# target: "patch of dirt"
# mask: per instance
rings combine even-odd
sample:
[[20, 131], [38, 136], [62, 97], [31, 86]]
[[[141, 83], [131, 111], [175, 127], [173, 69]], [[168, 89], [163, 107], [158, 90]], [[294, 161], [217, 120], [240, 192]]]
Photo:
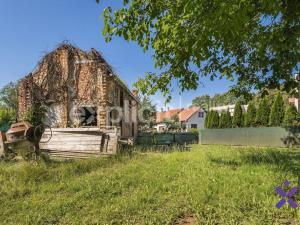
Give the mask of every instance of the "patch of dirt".
[[173, 225], [194, 225], [198, 224], [197, 221], [197, 219], [195, 215], [187, 215], [182, 218], [180, 218], [176, 221], [175, 221]]

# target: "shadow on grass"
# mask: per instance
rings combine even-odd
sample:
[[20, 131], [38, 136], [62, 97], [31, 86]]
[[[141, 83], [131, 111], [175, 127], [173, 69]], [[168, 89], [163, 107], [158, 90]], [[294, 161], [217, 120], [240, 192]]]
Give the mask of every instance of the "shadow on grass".
[[300, 149], [259, 149], [254, 151], [240, 151], [240, 157], [235, 160], [229, 160], [217, 158], [210, 158], [210, 162], [218, 164], [222, 166], [227, 166], [233, 169], [237, 169], [239, 167], [243, 165], [267, 165], [276, 171], [287, 173], [291, 173], [298, 177], [298, 184], [300, 187]]

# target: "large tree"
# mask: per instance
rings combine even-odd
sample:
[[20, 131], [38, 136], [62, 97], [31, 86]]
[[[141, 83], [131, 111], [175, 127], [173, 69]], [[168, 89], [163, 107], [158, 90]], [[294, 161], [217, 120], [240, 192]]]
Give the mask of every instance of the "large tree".
[[0, 106], [5, 108], [9, 108], [15, 110], [17, 110], [17, 83], [11, 82], [0, 89]]
[[156, 121], [156, 105], [153, 104], [148, 96], [144, 96], [140, 98], [139, 113], [139, 127], [142, 131], [147, 130], [148, 130], [153, 127]]
[[153, 94], [160, 89], [165, 96], [169, 94], [172, 81], [177, 80], [182, 91], [188, 89], [196, 89], [201, 81], [200, 77], [208, 76], [212, 79], [225, 77], [230, 80], [235, 80], [234, 90], [237, 94], [246, 93], [253, 89], [261, 89], [265, 87], [278, 88], [281, 84], [287, 92], [295, 89], [296, 83], [293, 78], [292, 73], [298, 69], [297, 64], [300, 60], [300, 44], [299, 40], [300, 26], [300, 0], [238, 0], [228, 1], [206, 0], [123, 0], [122, 6], [114, 10], [110, 7], [105, 8], [103, 15], [104, 19], [104, 27], [103, 34], [108, 42], [114, 36], [120, 36], [127, 40], [136, 42], [146, 51], [152, 47], [155, 66], [162, 72], [156, 73], [147, 73], [145, 77], [139, 80], [136, 84], [143, 93]]

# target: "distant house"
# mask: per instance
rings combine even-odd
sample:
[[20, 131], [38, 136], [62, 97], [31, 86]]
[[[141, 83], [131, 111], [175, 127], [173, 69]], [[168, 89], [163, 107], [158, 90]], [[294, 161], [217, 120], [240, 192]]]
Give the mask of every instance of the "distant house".
[[[227, 105], [221, 106], [211, 107], [210, 106], [209, 111], [216, 111], [220, 114], [219, 115], [223, 112], [221, 111], [229, 111], [232, 117], [234, 113], [235, 104], [231, 104], [233, 105]], [[245, 113], [247, 111], [248, 105], [242, 105], [242, 108]]]
[[193, 129], [191, 128], [198, 129], [203, 129], [204, 127], [204, 121], [206, 113], [204, 109], [202, 109], [199, 107], [193, 107], [191, 108], [185, 109], [180, 112], [179, 115], [179, 119], [182, 125], [183, 128], [184, 126], [186, 130]]
[[183, 109], [179, 108], [181, 109], [174, 109], [166, 111], [158, 112], [156, 114], [156, 122], [155, 129], [158, 131], [156, 132], [161, 132], [165, 131], [167, 126], [164, 122], [166, 119], [170, 119], [174, 116], [178, 115]]
[[193, 108], [182, 109], [174, 109], [162, 112], [158, 112], [156, 118], [156, 124], [155, 129], [156, 127], [157, 132], [162, 132], [166, 130], [167, 126], [164, 121], [167, 119], [170, 119], [175, 116], [178, 116], [182, 129], [186, 131], [193, 128], [197, 129], [201, 129], [204, 128], [204, 121], [206, 113], [204, 109], [202, 109], [199, 107], [191, 107]]

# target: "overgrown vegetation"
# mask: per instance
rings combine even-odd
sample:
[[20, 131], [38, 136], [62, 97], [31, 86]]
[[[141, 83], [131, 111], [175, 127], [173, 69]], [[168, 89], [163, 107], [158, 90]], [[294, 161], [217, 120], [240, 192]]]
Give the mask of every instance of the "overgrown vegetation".
[[17, 101], [17, 83], [11, 82], [0, 89], [0, 131], [7, 131], [11, 124], [12, 123], [16, 121]]
[[[218, 128], [245, 127], [264, 127], [271, 126], [276, 127], [281, 126], [285, 127], [290, 126], [300, 126], [300, 115], [297, 111], [296, 107], [287, 103], [287, 99], [284, 100], [281, 93], [277, 91], [277, 94], [270, 97], [266, 97], [262, 98], [257, 102], [258, 106], [254, 105], [257, 100], [250, 101], [246, 112], [243, 111], [239, 100], [235, 106], [234, 113], [233, 117], [231, 119], [230, 113], [221, 112], [219, 124]], [[205, 119], [205, 128], [217, 128], [216, 126], [212, 127], [211, 123], [212, 119], [211, 118], [214, 113], [210, 111], [207, 115]], [[270, 100], [273, 99], [273, 101]]]
[[2, 224], [75, 224], [173, 224], [180, 219], [192, 215], [199, 224], [271, 224], [299, 224], [299, 214], [297, 210], [293, 210], [286, 206], [279, 210], [275, 206], [280, 199], [274, 190], [276, 186], [281, 185], [284, 180], [289, 180], [293, 186], [298, 186], [299, 169], [298, 165], [300, 154], [299, 150], [242, 148], [218, 146], [194, 146], [191, 152], [174, 152], [166, 154], [148, 152], [148, 154], [134, 153], [132, 157], [122, 156], [115, 158], [105, 158], [94, 160], [70, 161], [55, 161], [34, 165], [23, 162], [0, 162], [0, 219]]

